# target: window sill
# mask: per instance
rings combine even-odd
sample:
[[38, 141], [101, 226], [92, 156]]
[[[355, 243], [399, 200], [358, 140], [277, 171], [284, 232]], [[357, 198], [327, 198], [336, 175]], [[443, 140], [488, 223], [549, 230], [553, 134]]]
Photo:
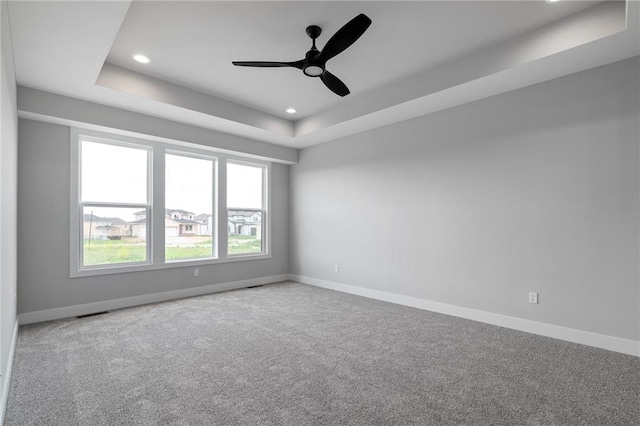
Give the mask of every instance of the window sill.
[[143, 264], [116, 266], [106, 266], [76, 270], [70, 271], [70, 278], [75, 278], [128, 273], [170, 269], [184, 268], [247, 261], [270, 259], [271, 254], [249, 254], [245, 255], [233, 255], [224, 259], [216, 259], [212, 258], [202, 259], [194, 259], [176, 260], [161, 264]]

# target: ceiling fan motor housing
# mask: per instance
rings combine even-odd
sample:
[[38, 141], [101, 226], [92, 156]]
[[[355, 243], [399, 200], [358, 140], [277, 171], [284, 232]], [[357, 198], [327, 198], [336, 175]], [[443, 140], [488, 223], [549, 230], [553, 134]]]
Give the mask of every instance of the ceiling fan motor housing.
[[306, 28], [306, 32], [309, 37], [312, 38], [313, 42], [312, 48], [305, 54], [305, 62], [302, 70], [305, 75], [311, 77], [318, 77], [325, 73], [325, 63], [317, 60], [321, 52], [316, 47], [315, 42], [316, 38], [321, 34], [322, 30], [319, 26], [311, 25]]

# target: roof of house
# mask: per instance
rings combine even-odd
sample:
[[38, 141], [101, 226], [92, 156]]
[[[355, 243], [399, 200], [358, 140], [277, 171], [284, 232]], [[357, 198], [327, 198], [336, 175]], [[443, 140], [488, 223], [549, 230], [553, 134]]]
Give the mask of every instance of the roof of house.
[[128, 222], [120, 218], [116, 217], [110, 217], [108, 218], [103, 218], [103, 220], [108, 221], [113, 225], [126, 225]]
[[98, 226], [94, 229], [99, 230], [105, 230], [114, 229], [118, 229], [118, 227], [117, 226], [107, 225], [100, 225], [102, 226]]
[[109, 225], [125, 225], [129, 222], [117, 217], [101, 217], [91, 214], [84, 214], [83, 217], [84, 222], [109, 222]]
[[258, 211], [250, 211], [234, 210], [230, 210], [228, 216], [243, 216], [248, 217], [253, 215], [257, 213], [262, 213]]
[[[180, 209], [170, 209], [166, 208], [165, 210], [165, 214], [180, 213], [178, 214], [189, 215], [193, 215], [194, 213], [192, 212]], [[135, 212], [134, 215], [138, 215], [145, 214], [146, 216], [146, 210], [140, 210], [142, 211]]]
[[173, 218], [170, 220], [172, 220], [181, 224], [199, 224], [201, 223], [194, 220], [184, 219], [179, 219]]
[[194, 213], [192, 212], [179, 209], [165, 209], [165, 212], [166, 214], [177, 213], [189, 215], [193, 215]]

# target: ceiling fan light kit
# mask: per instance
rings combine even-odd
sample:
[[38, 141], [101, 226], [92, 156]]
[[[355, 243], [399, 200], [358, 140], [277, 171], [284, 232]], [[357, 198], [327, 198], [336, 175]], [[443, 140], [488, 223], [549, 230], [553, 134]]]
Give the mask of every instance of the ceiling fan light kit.
[[237, 66], [258, 67], [290, 67], [302, 70], [305, 75], [309, 77], [319, 77], [324, 84], [332, 91], [342, 97], [348, 95], [350, 92], [346, 85], [336, 76], [326, 70], [326, 62], [341, 53], [357, 41], [368, 28], [372, 22], [370, 18], [363, 14], [359, 14], [336, 32], [327, 42], [321, 52], [317, 49], [315, 41], [320, 35], [322, 31], [320, 27], [315, 25], [307, 26], [306, 31], [307, 35], [312, 39], [312, 47], [306, 54], [304, 59], [298, 61], [292, 62], [248, 61], [232, 61], [233, 65]]
[[303, 70], [304, 74], [310, 77], [318, 77], [322, 75], [325, 71], [326, 70], [317, 65], [307, 65]]

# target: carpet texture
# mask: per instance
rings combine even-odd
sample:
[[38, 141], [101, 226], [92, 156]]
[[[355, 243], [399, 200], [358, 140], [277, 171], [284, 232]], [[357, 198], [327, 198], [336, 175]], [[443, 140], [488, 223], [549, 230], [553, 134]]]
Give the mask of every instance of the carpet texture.
[[640, 425], [640, 358], [336, 292], [288, 282], [120, 310], [99, 316], [55, 321], [20, 327], [5, 421], [5, 425], [455, 425]]

